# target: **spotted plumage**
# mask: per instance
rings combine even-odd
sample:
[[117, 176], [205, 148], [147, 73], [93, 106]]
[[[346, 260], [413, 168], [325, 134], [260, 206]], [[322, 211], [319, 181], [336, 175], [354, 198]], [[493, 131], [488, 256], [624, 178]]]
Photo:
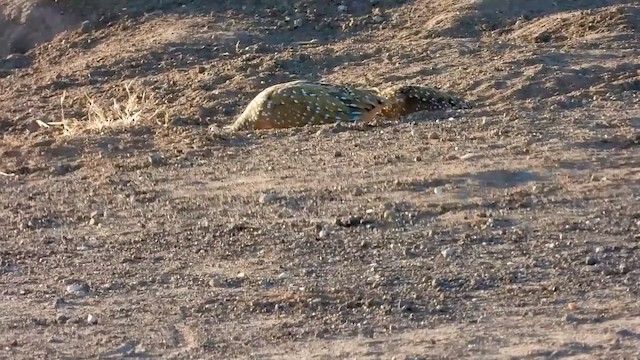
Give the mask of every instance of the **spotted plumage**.
[[383, 96], [379, 95], [374, 91], [346, 86], [323, 83], [316, 83], [300, 80], [273, 85], [263, 90], [248, 104], [246, 108], [230, 127], [231, 130], [253, 130], [285, 128], [341, 122], [369, 121], [381, 111], [385, 103]]
[[387, 118], [396, 118], [420, 111], [433, 110], [442, 110], [454, 108], [467, 108], [470, 106], [459, 98], [446, 92], [431, 88], [412, 85], [395, 85], [378, 92], [386, 100], [385, 105], [380, 114]]

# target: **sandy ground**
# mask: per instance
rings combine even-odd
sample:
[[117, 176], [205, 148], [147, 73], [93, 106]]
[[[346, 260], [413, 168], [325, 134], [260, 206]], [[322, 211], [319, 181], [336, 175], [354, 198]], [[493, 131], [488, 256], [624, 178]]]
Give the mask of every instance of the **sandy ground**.
[[[635, 1], [586, 0], [554, 3], [517, 0], [446, 0], [298, 1], [179, 1], [103, 1], [99, 7], [82, 1], [5, 1], [0, 2], [0, 172], [0, 358], [46, 358], [377, 359], [634, 359], [640, 356], [640, 40], [640, 5]], [[474, 109], [421, 113], [371, 126], [337, 125], [230, 134], [221, 131], [259, 91], [272, 84], [296, 78], [381, 87], [399, 83], [441, 87], [474, 103]], [[134, 124], [99, 129], [87, 116], [87, 97], [104, 106], [123, 99], [127, 82], [147, 95], [147, 116]], [[64, 133], [59, 126], [44, 127], [37, 122], [75, 124]]]

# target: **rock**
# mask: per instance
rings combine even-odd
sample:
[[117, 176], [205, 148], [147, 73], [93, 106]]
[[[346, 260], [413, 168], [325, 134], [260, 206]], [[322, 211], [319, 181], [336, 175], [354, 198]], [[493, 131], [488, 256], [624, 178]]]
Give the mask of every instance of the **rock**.
[[87, 317], [86, 322], [90, 325], [96, 325], [98, 322], [98, 318], [91, 314], [90, 313]]
[[585, 264], [591, 266], [598, 264], [599, 262], [598, 258], [594, 256], [588, 256], [585, 260]]
[[81, 33], [87, 33], [93, 30], [94, 30], [94, 26], [92, 22], [88, 20], [86, 20], [82, 22], [79, 29]]
[[31, 320], [34, 325], [39, 326], [47, 326], [49, 325], [47, 320], [46, 319], [38, 318], [34, 318]]
[[337, 217], [334, 222], [335, 225], [343, 227], [351, 227], [360, 225], [361, 220], [362, 218], [361, 217], [353, 216], [345, 216], [343, 217]]
[[553, 40], [553, 36], [547, 32], [544, 31], [534, 37], [533, 41], [536, 43], [540, 44], [541, 43], [547, 43], [552, 41]]
[[328, 230], [323, 228], [324, 229], [320, 230], [317, 237], [319, 238], [317, 239], [325, 239], [329, 236], [329, 232]]
[[279, 196], [273, 193], [269, 192], [260, 194], [259, 201], [262, 204], [268, 204], [273, 203], [279, 200]]
[[84, 297], [88, 295], [90, 291], [90, 288], [88, 284], [84, 282], [78, 281], [73, 281], [66, 286], [66, 290], [67, 294], [79, 297]]
[[62, 307], [66, 305], [66, 303], [63, 298], [59, 298], [61, 297], [54, 299], [54, 305], [53, 303], [54, 308], [58, 308]]
[[429, 132], [428, 139], [435, 140], [440, 139], [440, 135], [436, 132], [431, 132], [430, 134]]
[[148, 164], [152, 166], [158, 166], [164, 164], [165, 160], [163, 156], [159, 154], [150, 154], [148, 158]]
[[217, 288], [221, 287], [225, 287], [225, 284], [223, 280], [219, 276], [215, 276], [209, 281], [209, 285], [212, 287], [217, 287]]
[[574, 323], [579, 321], [579, 318], [573, 314], [570, 313], [566, 315], [564, 319], [566, 323]]
[[457, 252], [456, 249], [452, 248], [447, 248], [443, 250], [442, 249], [441, 254], [444, 258], [449, 259], [455, 256]]
[[391, 209], [387, 210], [385, 210], [382, 216], [385, 221], [392, 222], [396, 222], [398, 219], [398, 215], [395, 210]]
[[410, 248], [405, 248], [404, 253], [406, 257], [411, 258], [415, 258], [420, 256], [417, 252]]
[[127, 341], [117, 348], [111, 351], [102, 354], [101, 357], [106, 358], [115, 358], [130, 357], [136, 355], [136, 343], [132, 341]]
[[83, 319], [80, 317], [73, 317], [68, 320], [68, 323], [74, 324], [78, 324], [82, 323]]
[[623, 338], [630, 338], [637, 337], [638, 335], [638, 334], [630, 330], [626, 329], [623, 329], [616, 331], [616, 335]]
[[459, 159], [464, 160], [473, 160], [478, 158], [482, 156], [482, 154], [478, 153], [467, 153], [459, 157]]
[[431, 282], [431, 286], [434, 288], [438, 289], [438, 288], [442, 289], [447, 287], [447, 283], [448, 283], [446, 279], [436, 278], [434, 278]]
[[628, 274], [631, 270], [631, 268], [625, 263], [621, 263], [618, 268], [619, 274], [626, 275], [624, 274]]
[[61, 324], [66, 324], [69, 320], [70, 318], [67, 316], [63, 314], [58, 314], [56, 317], [56, 323]]
[[339, 12], [346, 12], [348, 9], [349, 8], [345, 5], [339, 5], [337, 9], [338, 9]]
[[62, 163], [54, 166], [51, 168], [51, 172], [55, 175], [59, 176], [63, 176], [76, 170], [78, 168], [73, 164]]
[[0, 68], [3, 68], [9, 70], [25, 68], [31, 65], [31, 60], [28, 56], [21, 54], [9, 54], [4, 60], [0, 61]]

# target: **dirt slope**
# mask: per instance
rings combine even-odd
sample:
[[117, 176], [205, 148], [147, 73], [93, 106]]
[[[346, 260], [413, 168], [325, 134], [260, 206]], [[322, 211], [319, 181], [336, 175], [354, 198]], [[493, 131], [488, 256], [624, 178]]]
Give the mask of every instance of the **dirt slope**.
[[[4, 1], [0, 2], [0, 294], [0, 357], [16, 359], [112, 357], [303, 359], [554, 358], [637, 358], [640, 354], [639, 256], [640, 226], [640, 5], [635, 1], [577, 1], [553, 3], [507, 0], [449, 2], [444, 0], [306, 1], [115, 1], [88, 6], [84, 1]], [[374, 126], [340, 125], [230, 135], [221, 131], [262, 88], [295, 78], [383, 87], [398, 83], [437, 86], [461, 95], [476, 105], [473, 109], [419, 114]], [[86, 99], [104, 108], [127, 99], [125, 85], [132, 81], [134, 91], [145, 92], [144, 116], [133, 124], [100, 130]]]

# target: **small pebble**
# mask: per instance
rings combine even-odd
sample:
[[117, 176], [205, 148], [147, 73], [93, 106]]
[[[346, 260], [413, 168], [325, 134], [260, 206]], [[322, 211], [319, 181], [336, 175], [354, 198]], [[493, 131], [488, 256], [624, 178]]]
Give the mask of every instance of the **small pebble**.
[[442, 288], [446, 287], [447, 283], [447, 282], [445, 279], [435, 278], [431, 280], [431, 286], [434, 288]]
[[591, 266], [598, 264], [599, 261], [598, 260], [595, 256], [588, 256], [585, 260], [585, 264]]
[[276, 194], [268, 192], [269, 193], [264, 193], [260, 195], [259, 202], [262, 204], [267, 204], [275, 202], [278, 200], [278, 196]]
[[624, 274], [622, 275], [629, 273], [631, 270], [629, 266], [627, 264], [623, 263], [619, 265], [618, 269], [620, 274]]
[[86, 20], [82, 22], [80, 26], [80, 32], [83, 33], [87, 33], [93, 30], [94, 28], [94, 27], [91, 21], [87, 20]]
[[69, 321], [69, 317], [63, 314], [58, 314], [56, 317], [56, 323], [61, 324], [65, 324]]
[[324, 239], [328, 237], [329, 235], [329, 231], [327, 229], [323, 229], [319, 231], [318, 235], [318, 239]]
[[98, 318], [91, 314], [90, 313], [87, 317], [87, 323], [91, 325], [94, 325], [98, 323]]
[[384, 211], [383, 216], [384, 220], [391, 222], [393, 222], [397, 221], [398, 217], [398, 214], [392, 209]]
[[148, 156], [148, 161], [149, 165], [156, 166], [162, 165], [164, 162], [164, 158], [162, 155], [156, 154], [152, 154]]
[[453, 248], [448, 248], [443, 250], [442, 249], [441, 253], [443, 257], [448, 259], [453, 257], [456, 253], [456, 250]]
[[341, 12], [346, 12], [348, 9], [349, 8], [345, 5], [339, 5], [338, 7], [338, 11]]
[[567, 314], [564, 319], [566, 323], [571, 323], [575, 322], [579, 320], [575, 315], [570, 313], [571, 314]]
[[476, 159], [482, 156], [481, 155], [480, 153], [479, 153], [468, 153], [458, 157], [462, 160], [471, 160]]
[[224, 283], [223, 280], [216, 276], [209, 281], [209, 285], [212, 287], [224, 287]]

